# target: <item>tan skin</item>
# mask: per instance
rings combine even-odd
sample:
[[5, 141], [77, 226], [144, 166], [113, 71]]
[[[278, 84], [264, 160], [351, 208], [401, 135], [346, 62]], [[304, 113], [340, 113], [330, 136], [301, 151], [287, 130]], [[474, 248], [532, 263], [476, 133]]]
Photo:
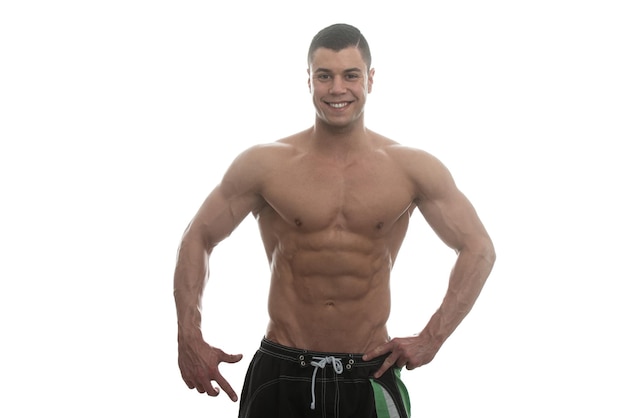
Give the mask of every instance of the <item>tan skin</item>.
[[[189, 387], [215, 397], [221, 387], [234, 402], [238, 396], [218, 369], [219, 363], [237, 363], [243, 356], [227, 354], [204, 341], [201, 330], [201, 301], [208, 274], [208, 261], [213, 248], [233, 231], [251, 212], [257, 219], [271, 271], [266, 338], [282, 345], [315, 351], [361, 353], [368, 359], [384, 355], [387, 359], [373, 377], [378, 377], [392, 366], [414, 369], [430, 362], [442, 345], [471, 309], [496, 261], [492, 242], [470, 202], [457, 188], [449, 172], [440, 161], [425, 152], [401, 145], [365, 128], [363, 111], [367, 96], [372, 90], [374, 70], [367, 68], [357, 48], [347, 48], [337, 52], [320, 47], [315, 53], [309, 68], [309, 85], [316, 111], [316, 120], [312, 128], [270, 144], [255, 146], [242, 153], [232, 164], [217, 187], [210, 193], [185, 233], [180, 248], [174, 283], [179, 329], [179, 364], [183, 378]], [[386, 324], [391, 309], [390, 274], [415, 207], [419, 210], [441, 239], [458, 254], [443, 302], [420, 333], [411, 337], [389, 339]]]

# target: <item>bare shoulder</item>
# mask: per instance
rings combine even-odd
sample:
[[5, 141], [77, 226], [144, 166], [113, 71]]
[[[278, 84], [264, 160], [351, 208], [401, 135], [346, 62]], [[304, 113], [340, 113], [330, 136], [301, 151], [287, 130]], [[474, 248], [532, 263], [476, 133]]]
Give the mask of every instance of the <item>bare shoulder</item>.
[[231, 168], [244, 169], [263, 169], [269, 167], [280, 159], [285, 158], [292, 154], [294, 150], [293, 146], [280, 140], [279, 141], [267, 143], [257, 144], [250, 147], [241, 152], [234, 160]]
[[456, 190], [456, 187], [451, 173], [441, 160], [432, 154], [424, 150], [418, 148], [407, 146], [391, 140], [386, 139], [385, 145], [383, 148], [385, 152], [397, 167], [402, 170], [414, 185], [417, 198], [424, 198], [428, 197], [433, 198], [443, 193]]
[[234, 160], [230, 168], [238, 171], [240, 170], [244, 171], [248, 174], [262, 174], [263, 171], [274, 167], [283, 160], [288, 159], [297, 153], [297, 143], [302, 134], [300, 133], [272, 142], [256, 144], [242, 151]]
[[224, 175], [222, 182], [222, 187], [232, 191], [244, 192], [253, 191], [258, 193], [262, 188], [264, 181], [268, 176], [276, 167], [280, 167], [281, 163], [293, 156], [297, 150], [292, 141], [291, 137], [272, 142], [256, 144], [244, 150], [234, 159]]
[[398, 163], [404, 164], [405, 163], [411, 164], [422, 163], [426, 163], [432, 159], [437, 160], [434, 156], [421, 149], [404, 145], [394, 140], [374, 132], [370, 132], [378, 149], [386, 153]]

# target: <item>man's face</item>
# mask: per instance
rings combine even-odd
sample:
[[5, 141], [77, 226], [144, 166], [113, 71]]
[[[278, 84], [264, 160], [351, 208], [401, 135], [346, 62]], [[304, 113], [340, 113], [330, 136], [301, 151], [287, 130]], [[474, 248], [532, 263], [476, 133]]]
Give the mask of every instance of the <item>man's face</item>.
[[359, 50], [355, 47], [349, 47], [337, 52], [326, 48], [320, 48], [315, 51], [308, 71], [309, 75], [308, 85], [312, 96], [318, 119], [330, 125], [338, 127], [345, 127], [358, 120], [362, 120], [367, 94], [371, 92], [373, 80], [374, 70], [368, 70]]

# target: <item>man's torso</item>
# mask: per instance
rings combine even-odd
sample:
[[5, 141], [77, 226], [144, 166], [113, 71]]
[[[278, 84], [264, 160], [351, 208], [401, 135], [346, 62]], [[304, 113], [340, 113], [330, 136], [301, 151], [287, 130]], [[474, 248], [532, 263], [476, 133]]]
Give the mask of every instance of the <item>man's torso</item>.
[[261, 181], [261, 194], [266, 204], [256, 214], [272, 273], [269, 297], [270, 322], [266, 335], [268, 339], [287, 346], [323, 351], [363, 352], [388, 340], [386, 324], [390, 309], [390, 273], [408, 226], [409, 217], [415, 206], [415, 186], [394, 154], [394, 143], [376, 135], [372, 146], [345, 158], [331, 158], [301, 145], [302, 138], [295, 137], [284, 149], [280, 150]]

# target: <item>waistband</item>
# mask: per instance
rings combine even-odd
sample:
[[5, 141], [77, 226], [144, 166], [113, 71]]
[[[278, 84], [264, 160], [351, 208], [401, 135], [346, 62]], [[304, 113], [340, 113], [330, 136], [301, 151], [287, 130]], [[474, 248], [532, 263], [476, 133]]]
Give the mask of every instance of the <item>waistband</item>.
[[332, 352], [312, 351], [285, 346], [263, 338], [259, 350], [264, 353], [284, 360], [293, 362], [298, 364], [302, 367], [308, 366], [317, 359], [322, 358], [330, 358], [341, 359], [344, 363], [346, 369], [365, 367], [376, 367], [382, 364], [386, 356], [382, 356], [366, 361], [362, 358], [364, 353], [352, 353]]

